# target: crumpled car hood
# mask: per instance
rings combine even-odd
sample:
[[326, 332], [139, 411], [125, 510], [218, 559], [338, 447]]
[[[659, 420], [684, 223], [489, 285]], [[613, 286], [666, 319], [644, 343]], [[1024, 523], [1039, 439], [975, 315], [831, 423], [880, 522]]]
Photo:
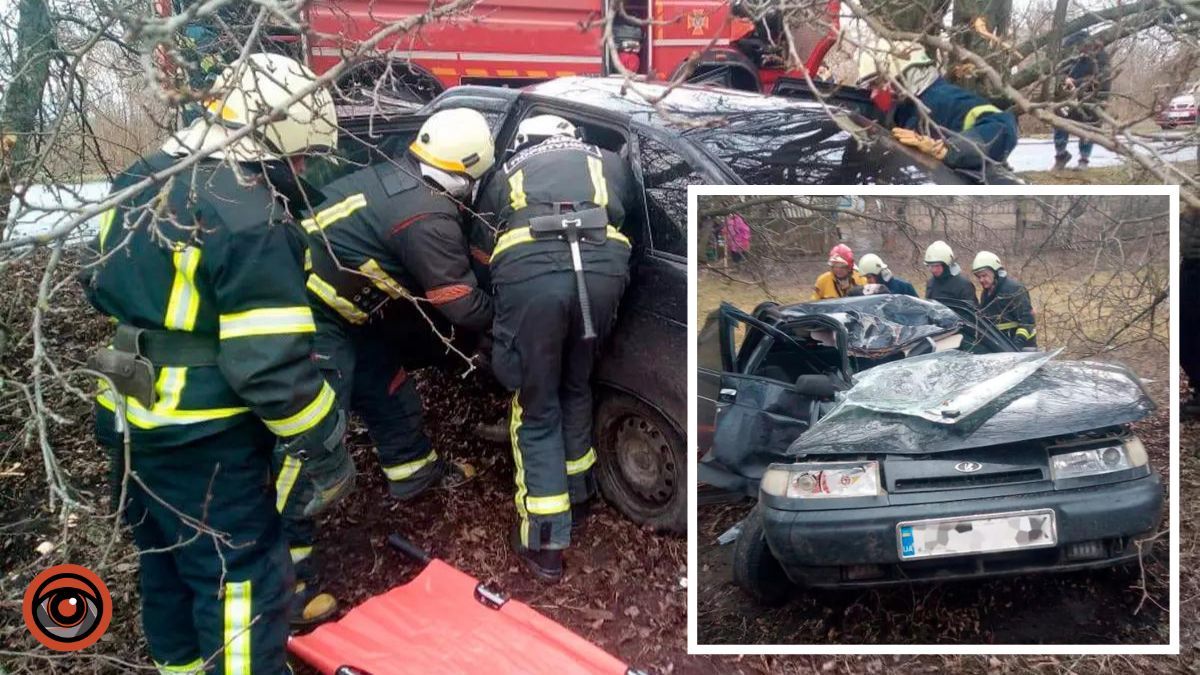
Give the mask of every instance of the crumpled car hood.
[[778, 310], [784, 322], [812, 315], [824, 315], [836, 319], [846, 327], [848, 335], [848, 352], [854, 356], [864, 356], [895, 351], [928, 337], [943, 335], [960, 327], [963, 321], [955, 312], [938, 303], [909, 296], [886, 294], [827, 300], [788, 306]]
[[[1137, 377], [1124, 366], [1084, 361], [1045, 361], [1040, 367], [1012, 387], [951, 424], [932, 421], [918, 414], [885, 412], [843, 402], [789, 446], [787, 455], [868, 453], [925, 454], [1002, 444], [1075, 433], [1138, 421], [1154, 410], [1155, 406]], [[944, 352], [898, 362], [896, 366], [912, 364], [921, 359], [951, 359], [963, 357], [955, 352]]]

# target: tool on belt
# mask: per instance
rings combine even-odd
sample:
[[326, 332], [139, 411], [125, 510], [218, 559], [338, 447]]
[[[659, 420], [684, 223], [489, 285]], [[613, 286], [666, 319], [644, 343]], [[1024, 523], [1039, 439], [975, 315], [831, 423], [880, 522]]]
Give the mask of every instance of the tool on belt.
[[592, 320], [590, 303], [582, 261], [580, 242], [603, 244], [607, 238], [608, 215], [606, 209], [598, 207], [534, 217], [529, 220], [530, 235], [536, 240], [556, 239], [566, 241], [570, 247], [584, 327], [584, 339], [592, 339], [596, 337]]
[[111, 348], [99, 348], [88, 358], [87, 366], [108, 378], [119, 394], [132, 397], [146, 408], [152, 408], [157, 399], [155, 384], [157, 367], [192, 367], [216, 365], [220, 342], [215, 336], [180, 331], [141, 329], [125, 324], [118, 324]]

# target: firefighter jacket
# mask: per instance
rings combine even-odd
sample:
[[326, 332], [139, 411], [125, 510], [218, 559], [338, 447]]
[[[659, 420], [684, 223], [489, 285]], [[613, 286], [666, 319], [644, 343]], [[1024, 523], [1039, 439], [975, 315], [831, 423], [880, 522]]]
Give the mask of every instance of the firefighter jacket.
[[852, 271], [848, 284], [843, 291], [838, 285], [832, 271], [826, 271], [817, 278], [812, 293], [811, 300], [816, 301], [849, 296], [852, 288], [856, 286], [861, 287], [868, 283], [866, 279], [856, 271]]
[[962, 301], [976, 307], [978, 303], [974, 286], [971, 282], [960, 274], [953, 274], [947, 271], [940, 276], [931, 277], [926, 285], [926, 299], [933, 300], [949, 299]]
[[918, 297], [918, 293], [912, 284], [893, 275], [891, 278], [884, 282], [891, 294], [905, 295]]
[[1028, 290], [1021, 284], [1008, 276], [997, 276], [995, 286], [989, 291], [985, 289], [980, 300], [980, 314], [989, 320], [1010, 338], [1018, 348], [1031, 347], [1036, 346], [1036, 332], [1035, 319]]
[[301, 224], [307, 233], [312, 266], [306, 285], [313, 294], [351, 324], [363, 324], [382, 315], [385, 306], [397, 300], [408, 303], [414, 296], [426, 300], [452, 323], [474, 333], [488, 329], [492, 320], [492, 298], [479, 288], [469, 262], [467, 241], [461, 222], [458, 203], [423, 178], [415, 158], [408, 154], [396, 162], [384, 162], [342, 177], [321, 188], [326, 200]]
[[[132, 396], [125, 396], [125, 416], [135, 448], [169, 447], [206, 438], [257, 416], [274, 434], [285, 438], [298, 436], [321, 424], [335, 407], [335, 395], [310, 359], [314, 322], [303, 288], [303, 243], [284, 204], [262, 173], [263, 167], [204, 160], [172, 179], [146, 187], [101, 216], [98, 238], [92, 241], [90, 255], [103, 257], [82, 279], [89, 303], [120, 324], [152, 331], [166, 339], [197, 341], [216, 351], [213, 364], [188, 366], [172, 365], [169, 355], [154, 362], [156, 400], [148, 409]], [[178, 160], [160, 151], [139, 160], [113, 180], [113, 192], [129, 188]], [[102, 382], [97, 411], [97, 432], [103, 444], [119, 444], [122, 438], [115, 418], [117, 395]]]
[[[942, 160], [947, 166], [957, 169], [977, 169], [982, 167], [985, 156], [997, 162], [1004, 162], [1017, 145], [1018, 131], [1016, 119], [1011, 112], [1002, 111], [975, 93], [954, 85], [939, 77], [917, 97], [928, 109], [928, 119], [940, 129], [929, 135], [945, 139], [948, 154]], [[897, 107], [895, 114], [895, 125], [923, 133], [922, 122], [926, 119], [919, 111], [915, 101], [906, 101]]]
[[[626, 162], [615, 154], [572, 138], [553, 137], [536, 144], [520, 149], [495, 171], [479, 197], [475, 210], [495, 228], [474, 236], [478, 246], [489, 254], [491, 281], [496, 284], [513, 283], [551, 272], [573, 270], [570, 248], [562, 240], [535, 240], [528, 226], [529, 218], [561, 213], [563, 205], [575, 211], [602, 206], [609, 214], [605, 245], [581, 244], [582, 267], [590, 274], [621, 276], [627, 275], [631, 246], [629, 239], [620, 231], [627, 216], [634, 212], [634, 180]], [[489, 235], [496, 237], [493, 245]]]

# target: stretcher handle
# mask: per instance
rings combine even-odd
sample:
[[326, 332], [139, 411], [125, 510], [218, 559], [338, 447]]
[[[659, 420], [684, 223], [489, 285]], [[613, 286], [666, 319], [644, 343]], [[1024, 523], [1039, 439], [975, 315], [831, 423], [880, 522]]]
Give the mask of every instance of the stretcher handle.
[[424, 550], [403, 536], [398, 533], [393, 533], [388, 535], [387, 540], [388, 544], [401, 553], [409, 557], [422, 564], [427, 564], [432, 561], [432, 557]]

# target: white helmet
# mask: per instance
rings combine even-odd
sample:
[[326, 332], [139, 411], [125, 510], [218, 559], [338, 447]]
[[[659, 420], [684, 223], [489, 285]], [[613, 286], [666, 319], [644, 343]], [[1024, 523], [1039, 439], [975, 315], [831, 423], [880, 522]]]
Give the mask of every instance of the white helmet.
[[858, 71], [858, 85], [862, 86], [880, 76], [899, 81], [906, 86], [914, 84], [906, 79], [910, 71], [914, 69], [926, 70], [936, 65], [923, 46], [915, 42], [906, 41], [892, 42], [885, 38], [879, 38], [873, 47], [864, 50], [859, 54]]
[[519, 124], [513, 144], [513, 150], [523, 146], [532, 141], [538, 142], [557, 135], [575, 138], [576, 134], [576, 128], [570, 121], [557, 115], [550, 114], [534, 115], [525, 119]]
[[409, 150], [423, 163], [451, 174], [464, 176], [473, 179], [479, 179], [494, 163], [494, 145], [489, 127], [483, 115], [477, 111], [466, 108], [452, 108], [439, 111], [430, 116], [421, 127]]
[[937, 240], [927, 247], [924, 259], [925, 264], [942, 263], [948, 267], [954, 264], [954, 254], [950, 246], [943, 241]]
[[998, 275], [1003, 268], [1000, 258], [994, 253], [987, 251], [980, 251], [974, 258], [972, 269], [977, 272], [983, 269], [990, 269]]
[[881, 275], [884, 270], [888, 269], [887, 266], [877, 254], [865, 254], [858, 263], [859, 271], [864, 274], [875, 275]]
[[[336, 149], [338, 137], [336, 110], [331, 96], [325, 88], [315, 86], [316, 75], [300, 62], [285, 55], [257, 53], [228, 65], [211, 87], [209, 98], [204, 102], [205, 116], [162, 146], [165, 151], [177, 155], [192, 153], [208, 147], [225, 146], [210, 155], [215, 158], [227, 158], [239, 161], [263, 161]], [[261, 118], [270, 116], [280, 106], [283, 112], [257, 127], [255, 131], [232, 142], [227, 140], [230, 135]], [[292, 104], [286, 102], [302, 92], [306, 92]]]

